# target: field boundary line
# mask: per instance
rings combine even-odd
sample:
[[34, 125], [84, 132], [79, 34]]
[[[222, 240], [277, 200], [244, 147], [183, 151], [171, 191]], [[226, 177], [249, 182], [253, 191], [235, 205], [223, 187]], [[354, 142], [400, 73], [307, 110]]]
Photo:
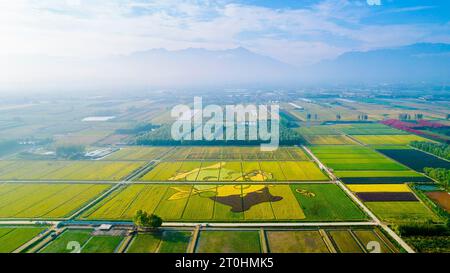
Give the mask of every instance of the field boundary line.
[[351, 229], [347, 229], [347, 230], [351, 236], [355, 241], [358, 246], [359, 246], [363, 253], [367, 253], [368, 252], [365, 246], [364, 245], [356, 235], [352, 229], [350, 228]]
[[360, 141], [352, 136], [348, 134], [343, 133], [345, 134], [343, 135], [348, 137], [355, 142], [355, 143], [365, 147], [369, 147], [370, 146]]
[[127, 235], [119, 244], [115, 252], [116, 253], [124, 253], [130, 244], [133, 239], [134, 236], [132, 235]]
[[130, 184], [168, 184], [172, 185], [176, 184], [187, 185], [205, 184], [212, 185], [223, 185], [228, 184], [235, 185], [239, 184], [246, 185], [256, 185], [267, 184], [271, 185], [296, 184], [333, 184], [336, 182], [332, 180], [321, 180], [319, 181], [237, 181], [239, 182], [233, 181], [224, 181], [220, 182], [216, 181], [130, 181]]
[[337, 251], [333, 243], [329, 237], [327, 233], [324, 229], [319, 229], [319, 234], [321, 235], [322, 239], [324, 242], [326, 246], [331, 253], [337, 253]]
[[194, 230], [193, 233], [192, 237], [187, 248], [187, 253], [194, 253], [196, 248], [200, 231], [200, 225], [197, 225]]
[[57, 236], [51, 237], [53, 236], [48, 236], [46, 237], [35, 245], [35, 246], [28, 250], [27, 253], [34, 253], [38, 252], [42, 250], [54, 240], [57, 238], [64, 232], [69, 228], [66, 227], [60, 228], [62, 229], [54, 228], [50, 229], [50, 231], [54, 231], [56, 235]]
[[269, 248], [267, 242], [265, 231], [263, 228], [260, 228], [259, 231], [260, 240], [261, 248], [262, 253], [269, 253]]
[[90, 202], [76, 211], [71, 215], [66, 218], [67, 220], [71, 220], [79, 216], [84, 212], [95, 205], [100, 202], [105, 198], [111, 193], [123, 186], [125, 185], [125, 181], [123, 181], [112, 187]]

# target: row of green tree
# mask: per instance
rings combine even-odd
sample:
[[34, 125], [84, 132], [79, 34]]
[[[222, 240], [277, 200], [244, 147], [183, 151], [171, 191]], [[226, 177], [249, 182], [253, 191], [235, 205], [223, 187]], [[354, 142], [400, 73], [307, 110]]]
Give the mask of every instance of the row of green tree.
[[81, 145], [61, 145], [56, 148], [56, 155], [58, 158], [69, 159], [73, 160], [82, 158], [85, 154], [85, 146]]
[[450, 183], [450, 169], [440, 168], [432, 168], [426, 167], [425, 169], [424, 167], [424, 172], [430, 177], [436, 180], [437, 181], [448, 191]]
[[[247, 136], [245, 140], [173, 140], [171, 133], [171, 125], [163, 125], [157, 129], [137, 136], [134, 141], [134, 144], [141, 145], [214, 145], [222, 145], [226, 146], [239, 145], [260, 145], [269, 141], [255, 140], [249, 140]], [[282, 122], [279, 127], [279, 135], [280, 145], [299, 145], [305, 143], [305, 139], [296, 131], [288, 127], [288, 125]], [[248, 128], [246, 128], [246, 134], [248, 137]], [[226, 129], [224, 126], [224, 136], [226, 133]]]
[[155, 229], [161, 227], [163, 222], [162, 218], [155, 214], [150, 214], [142, 210], [138, 210], [133, 218], [133, 222], [136, 227], [139, 228], [148, 228]]
[[446, 224], [437, 224], [432, 222], [420, 223], [411, 223], [398, 225], [393, 227], [402, 238], [410, 245], [414, 247], [416, 251], [424, 253], [448, 253], [450, 250], [450, 233], [449, 222], [448, 219]]
[[450, 160], [450, 145], [441, 143], [426, 142], [420, 141], [414, 141], [410, 143], [411, 146], [416, 148], [427, 152], [438, 156], [446, 159]]
[[141, 123], [143, 124], [138, 124], [135, 126], [131, 128], [123, 129], [117, 129], [116, 132], [118, 134], [131, 135], [135, 135], [146, 132], [151, 131], [160, 127], [160, 125], [156, 125], [151, 123]]
[[401, 224], [394, 227], [399, 235], [404, 236], [445, 236], [450, 235], [449, 223], [447, 220], [447, 224], [438, 224], [430, 222], [422, 223], [415, 223]]

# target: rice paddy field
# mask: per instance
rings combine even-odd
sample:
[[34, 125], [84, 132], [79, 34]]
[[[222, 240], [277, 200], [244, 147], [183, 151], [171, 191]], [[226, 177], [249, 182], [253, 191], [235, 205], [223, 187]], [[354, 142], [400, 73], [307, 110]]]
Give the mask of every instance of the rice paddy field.
[[367, 185], [365, 184], [361, 185], [355, 184], [351, 184], [353, 185], [347, 185], [348, 188], [352, 191], [357, 193], [360, 192], [411, 192], [411, 190], [408, 185], [404, 184], [375, 184]]
[[408, 133], [400, 130], [394, 129], [386, 125], [379, 123], [365, 123], [361, 124], [342, 124], [332, 126], [336, 130], [348, 135], [354, 135], [352, 136], [361, 135], [369, 135], [367, 136], [374, 135], [407, 135]]
[[265, 246], [269, 253], [328, 253], [332, 252], [345, 253], [363, 253], [373, 251], [366, 246], [371, 240], [380, 243], [380, 252], [385, 253], [398, 252], [398, 249], [389, 242], [391, 241], [376, 228], [369, 228], [365, 227], [357, 228], [344, 228], [331, 228], [321, 229], [317, 228], [309, 229], [261, 229], [257, 230], [253, 229], [206, 229], [200, 231], [198, 240], [196, 245], [195, 252], [200, 253], [260, 253]]
[[408, 145], [410, 142], [415, 141], [429, 141], [429, 140], [419, 136], [413, 135], [408, 135], [402, 134], [404, 135], [357, 135], [353, 136], [355, 139], [364, 144], [369, 145]]
[[216, 230], [212, 231], [201, 231], [200, 233], [195, 252], [200, 253], [260, 253], [261, 251], [260, 236], [258, 231], [219, 231]]
[[323, 135], [339, 135], [343, 134], [332, 126], [323, 125], [319, 125], [317, 126], [303, 126], [296, 129], [296, 131], [297, 131], [304, 136]]
[[168, 147], [126, 147], [119, 150], [113, 153], [103, 159], [103, 160], [114, 161], [149, 161], [158, 158], [172, 150], [174, 148]]
[[272, 160], [276, 161], [293, 160], [300, 161], [309, 160], [309, 158], [301, 148], [295, 147], [279, 147], [277, 150], [270, 152], [261, 151], [260, 146], [214, 146], [208, 147], [195, 146], [191, 147], [176, 147], [169, 153], [164, 156], [163, 159], [169, 161], [200, 161], [204, 160], [217, 161], [235, 161], [233, 160], [242, 161], [267, 161]]
[[347, 185], [350, 190], [354, 192], [359, 199], [378, 217], [382, 220], [391, 223], [418, 222], [425, 222], [430, 220], [435, 221], [440, 221], [440, 218], [429, 208], [422, 202], [421, 202], [408, 185], [404, 184], [351, 184], [352, 185]]
[[314, 145], [353, 145], [357, 143], [347, 136], [343, 135], [303, 135], [303, 137], [307, 140], [309, 144]]
[[305, 184], [273, 185], [261, 184], [235, 185], [231, 184], [221, 185], [193, 184], [174, 185], [162, 184], [140, 184], [128, 186], [116, 191], [101, 202], [83, 214], [81, 219], [98, 220], [128, 220], [132, 218], [137, 210], [141, 209], [151, 213], [155, 213], [167, 221], [211, 221], [215, 222], [272, 221], [355, 221], [364, 220], [368, 218], [336, 184]]
[[432, 180], [422, 174], [415, 171], [387, 157], [371, 147], [365, 146], [342, 146], [329, 146], [322, 145], [311, 147], [312, 152], [328, 167], [332, 170], [335, 175], [342, 181], [347, 184], [400, 184], [410, 182], [432, 182]]
[[329, 230], [328, 233], [336, 249], [339, 253], [363, 253], [365, 249], [365, 246], [361, 244], [351, 230]]
[[111, 187], [111, 185], [105, 184], [70, 184], [48, 183], [35, 183], [31, 184], [25, 183], [4, 183], [0, 185], [0, 218], [41, 218], [50, 219], [67, 217], [86, 203], [93, 199]]
[[268, 243], [269, 251], [273, 253], [328, 253], [330, 252], [321, 234], [318, 230], [305, 230], [301, 231], [267, 231], [266, 234]]
[[418, 172], [423, 172], [424, 167], [439, 168], [443, 168], [450, 169], [450, 161], [445, 160], [424, 152], [414, 149], [379, 149], [378, 151], [383, 154], [401, 163]]
[[140, 233], [134, 236], [130, 244], [126, 250], [127, 253], [186, 253], [188, 245], [191, 239], [192, 232], [188, 231], [181, 231], [165, 230], [160, 232]]
[[70, 253], [75, 250], [70, 247], [69, 242], [75, 242], [79, 243], [81, 253], [112, 253], [116, 252], [118, 248], [124, 237], [119, 235], [116, 236], [112, 235], [111, 236], [105, 235], [93, 235], [92, 230], [88, 229], [67, 229], [55, 239], [53, 240], [40, 251], [42, 253]]
[[417, 223], [430, 221], [439, 222], [442, 220], [424, 204], [421, 202], [366, 202], [365, 205], [377, 216], [382, 220], [389, 223], [403, 223], [412, 222]]
[[26, 181], [30, 180], [43, 181], [69, 181], [73, 180], [80, 181], [118, 181], [123, 179], [128, 175], [142, 166], [146, 162], [112, 162], [90, 161], [0, 161], [0, 180], [22, 180]]
[[339, 146], [315, 146], [311, 147], [312, 152], [327, 166], [335, 171], [403, 171], [408, 170], [408, 168], [394, 161], [367, 147], [361, 146], [345, 146], [341, 145]]
[[318, 167], [314, 162], [310, 161], [175, 161], [173, 162], [162, 162], [142, 177], [141, 176], [140, 181], [174, 181], [209, 182], [227, 181], [230, 182], [254, 182], [277, 181], [327, 181], [329, 179]]
[[32, 239], [45, 230], [45, 228], [41, 227], [36, 227], [30, 226], [32, 227], [0, 227], [0, 253], [10, 253], [17, 249]]

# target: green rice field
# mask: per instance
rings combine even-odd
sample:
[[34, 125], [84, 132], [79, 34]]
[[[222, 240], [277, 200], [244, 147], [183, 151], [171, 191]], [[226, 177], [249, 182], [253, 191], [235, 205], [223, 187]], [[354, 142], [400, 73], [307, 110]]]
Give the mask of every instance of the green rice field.
[[92, 235], [92, 230], [88, 229], [67, 229], [55, 239], [52, 241], [41, 250], [42, 253], [70, 253], [75, 250], [71, 248], [69, 242], [75, 242], [79, 243], [81, 253], [114, 253], [122, 241], [124, 237], [122, 236], [94, 235]]
[[408, 170], [408, 168], [390, 159], [367, 147], [361, 146], [344, 146], [315, 146], [311, 147], [312, 152], [327, 166], [335, 171], [403, 171]]
[[201, 231], [199, 237], [197, 245], [195, 252], [200, 253], [257, 253], [261, 252], [261, 247], [260, 243], [259, 232], [255, 231]]
[[12, 252], [20, 247], [32, 239], [45, 230], [45, 228], [41, 227], [0, 227], [0, 253], [8, 253]]
[[357, 240], [352, 234], [350, 230], [329, 230], [328, 233], [335, 246], [336, 250], [341, 253], [360, 253], [364, 252], [363, 248], [362, 248], [360, 243]]
[[365, 205], [378, 217], [382, 220], [388, 222], [393, 223], [418, 222], [422, 222], [433, 221], [438, 222], [442, 220], [433, 212], [421, 202], [366, 202]]
[[365, 144], [368, 145], [408, 145], [410, 142], [415, 141], [430, 141], [427, 139], [419, 136], [413, 135], [355, 135], [357, 136], [352, 136], [360, 142]]
[[269, 251], [273, 253], [328, 253], [330, 252], [321, 235], [318, 230], [312, 230], [310, 231], [305, 230], [301, 231], [267, 231], [266, 233], [268, 244]]

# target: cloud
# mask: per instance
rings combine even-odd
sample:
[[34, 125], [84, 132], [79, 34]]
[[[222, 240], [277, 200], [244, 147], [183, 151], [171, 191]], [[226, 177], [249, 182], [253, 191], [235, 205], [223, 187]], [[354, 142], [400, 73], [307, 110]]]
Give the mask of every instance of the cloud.
[[367, 4], [371, 6], [380, 6], [382, 4], [381, 1], [382, 0], [367, 0]]
[[200, 47], [208, 49], [224, 49], [242, 46], [254, 51], [297, 65], [303, 65], [334, 57], [346, 51], [401, 45], [427, 40], [446, 39], [449, 28], [430, 24], [374, 25], [363, 23], [365, 18], [371, 14], [371, 7], [360, 1], [338, 0], [327, 0], [299, 8], [273, 8], [244, 4], [227, 0], [219, 1], [198, 0], [182, 1], [169, 0], [161, 1], [126, 0], [15, 0], [0, 2], [0, 32], [5, 39], [0, 45], [0, 54], [40, 54], [60, 56], [96, 57], [114, 54], [127, 54], [152, 48], [181, 49], [191, 47]]

